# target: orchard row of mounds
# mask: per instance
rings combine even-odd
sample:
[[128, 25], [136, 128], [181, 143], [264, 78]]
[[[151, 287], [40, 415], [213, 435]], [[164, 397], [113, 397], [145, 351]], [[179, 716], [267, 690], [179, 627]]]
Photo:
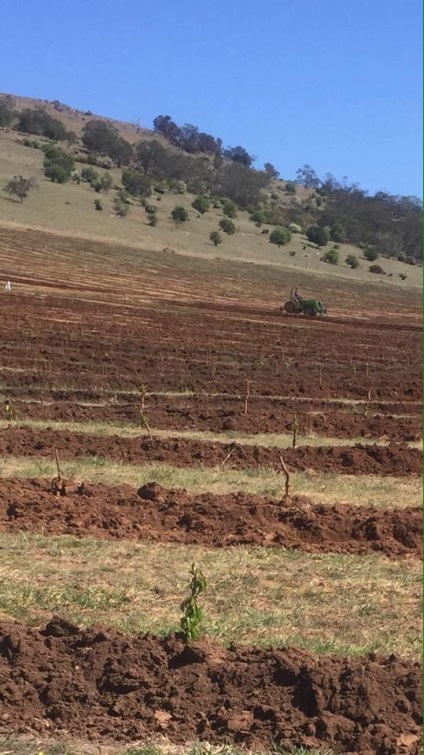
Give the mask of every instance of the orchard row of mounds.
[[104, 436], [68, 430], [38, 429], [27, 427], [18, 427], [0, 430], [0, 455], [52, 458], [54, 449], [60, 452], [61, 458], [71, 460], [91, 457], [134, 464], [163, 463], [178, 467], [218, 467], [223, 469], [226, 463], [230, 468], [239, 470], [265, 468], [281, 470], [281, 453], [290, 470], [304, 471], [312, 469], [322, 472], [336, 472], [349, 475], [372, 474], [403, 477], [422, 474], [422, 453], [420, 449], [410, 448], [404, 444], [339, 446], [321, 447], [304, 446], [282, 450], [276, 448], [230, 443], [199, 441], [180, 437], [165, 439], [143, 437]]
[[416, 755], [420, 752], [421, 694], [421, 665], [395, 657], [381, 658], [373, 654], [359, 659], [331, 656], [316, 656], [298, 648], [263, 649], [233, 645], [226, 649], [207, 640], [188, 644], [178, 634], [158, 639], [152, 636], [128, 637], [114, 630], [96, 626], [85, 630], [57, 616], [40, 630], [4, 620], [0, 627], [0, 697], [2, 704], [0, 731], [62, 732], [94, 740], [101, 736], [123, 741], [164, 735], [174, 742], [205, 740], [215, 744], [234, 743], [248, 748], [277, 747], [334, 747], [336, 752], [369, 755], [384, 753]]
[[360, 554], [379, 553], [392, 558], [421, 557], [422, 512], [418, 507], [384, 510], [346, 504], [333, 505], [315, 504], [305, 497], [293, 495], [278, 501], [245, 493], [222, 495], [203, 494], [190, 495], [183, 489], [167, 490], [155, 483], [148, 483], [137, 490], [127, 485], [115, 487], [99, 484], [65, 482], [57, 496], [51, 481], [44, 479], [12, 479], [0, 481], [0, 530], [6, 532], [38, 531], [46, 535], [71, 535], [84, 538], [144, 540], [200, 545], [208, 547], [227, 547], [235, 545], [273, 546], [312, 553], [335, 552]]
[[[297, 424], [299, 437], [315, 435], [337, 438], [386, 438], [396, 441], [407, 442], [418, 441], [421, 436], [422, 422], [418, 404], [415, 408], [416, 412], [407, 416], [399, 416], [387, 414], [374, 414], [373, 405], [367, 404], [355, 406], [344, 405], [344, 409], [335, 409], [324, 402], [317, 403], [319, 410], [307, 411], [306, 402], [280, 401], [249, 396], [248, 411], [245, 411], [245, 398], [215, 397], [202, 396], [172, 397], [154, 395], [146, 398], [145, 409], [151, 427], [177, 431], [194, 430], [209, 432], [276, 433], [292, 433], [293, 425]], [[19, 420], [49, 420], [79, 423], [104, 422], [136, 428], [139, 424], [139, 401], [137, 395], [131, 394], [125, 397], [102, 396], [106, 403], [94, 405], [70, 400], [72, 396], [60, 399], [43, 401], [37, 391], [38, 401], [12, 401]], [[402, 404], [402, 410], [411, 412], [411, 408]], [[390, 411], [390, 405], [384, 405], [385, 411]], [[9, 391], [9, 397], [17, 391]]]

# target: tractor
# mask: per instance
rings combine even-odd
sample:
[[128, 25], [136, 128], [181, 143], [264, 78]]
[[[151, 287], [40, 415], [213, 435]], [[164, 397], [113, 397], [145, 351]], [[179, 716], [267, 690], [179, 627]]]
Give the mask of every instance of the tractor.
[[289, 300], [281, 307], [283, 313], [294, 314], [304, 314], [305, 316], [314, 317], [318, 315], [327, 315], [327, 309], [324, 303], [315, 299], [305, 299], [299, 295], [297, 289], [292, 289]]

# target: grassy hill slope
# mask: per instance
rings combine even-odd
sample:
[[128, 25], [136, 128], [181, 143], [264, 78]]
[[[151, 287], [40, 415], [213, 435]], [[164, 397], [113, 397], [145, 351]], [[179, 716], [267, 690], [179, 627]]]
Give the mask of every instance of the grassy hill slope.
[[[380, 286], [394, 286], [402, 288], [419, 288], [422, 284], [422, 270], [393, 259], [383, 259], [379, 261], [388, 275], [380, 276], [369, 272], [369, 263], [363, 259], [361, 250], [348, 244], [339, 244], [340, 262], [338, 266], [326, 264], [320, 259], [322, 253], [301, 234], [293, 234], [290, 244], [280, 248], [270, 243], [268, 237], [249, 220], [248, 213], [239, 211], [236, 220], [237, 232], [233, 237], [222, 233], [223, 242], [217, 249], [209, 240], [210, 231], [218, 229], [219, 220], [223, 218], [222, 209], [212, 209], [201, 217], [191, 206], [194, 196], [167, 193], [158, 197], [152, 196], [149, 201], [157, 206], [158, 225], [150, 228], [144, 208], [134, 199], [128, 216], [124, 218], [116, 216], [113, 211], [114, 192], [99, 195], [86, 183], [77, 184], [70, 182], [59, 185], [45, 178], [42, 166], [43, 154], [39, 149], [23, 146], [22, 137], [18, 132], [9, 129], [0, 131], [0, 223], [50, 230], [60, 233], [119, 242], [142, 249], [153, 251], [168, 249], [188, 255], [235, 260], [274, 265], [288, 270], [374, 283]], [[89, 116], [66, 106], [22, 98], [14, 98], [15, 108], [44, 106], [47, 111], [79, 135]], [[33, 176], [37, 182], [37, 187], [22, 204], [2, 191], [5, 184], [14, 175]], [[123, 137], [132, 142], [154, 136], [154, 132], [141, 129], [133, 124], [117, 124]], [[190, 220], [176, 229], [169, 213], [177, 203], [189, 209]], [[361, 258], [360, 268], [352, 270], [345, 264], [346, 256], [352, 253]], [[121, 170], [112, 168], [112, 175], [116, 186], [120, 186]], [[104, 211], [95, 211], [94, 200], [100, 198]], [[403, 282], [400, 278], [401, 274], [408, 276]], [[76, 169], [82, 168], [77, 162]]]

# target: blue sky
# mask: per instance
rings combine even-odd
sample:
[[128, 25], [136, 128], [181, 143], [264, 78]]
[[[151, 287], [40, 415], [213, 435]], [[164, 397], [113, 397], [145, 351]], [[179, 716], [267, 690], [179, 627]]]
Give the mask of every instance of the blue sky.
[[188, 122], [223, 139], [225, 145], [241, 145], [257, 157], [257, 167], [270, 160], [285, 178], [294, 178], [297, 169], [308, 162], [322, 178], [329, 171], [339, 178], [346, 176], [371, 192], [385, 190], [395, 194], [422, 195], [422, 36], [421, 0], [208, 0], [120, 0], [1, 0], [1, 16], [4, 31], [0, 50], [1, 90], [22, 95], [59, 100], [74, 107], [149, 126], [157, 114], [170, 114], [179, 125]]

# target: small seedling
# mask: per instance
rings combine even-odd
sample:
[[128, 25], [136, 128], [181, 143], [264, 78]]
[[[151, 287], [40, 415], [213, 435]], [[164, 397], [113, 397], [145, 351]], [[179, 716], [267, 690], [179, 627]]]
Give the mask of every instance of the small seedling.
[[145, 385], [141, 385], [139, 389], [140, 403], [140, 407], [142, 411], [143, 412], [144, 412], [145, 406], [145, 402], [147, 394], [147, 389]]
[[319, 368], [319, 387], [322, 388], [322, 366], [320, 363], [318, 370]]
[[8, 428], [10, 427], [13, 421], [16, 421], [17, 417], [15, 409], [11, 403], [8, 399], [6, 399], [4, 404], [5, 408], [5, 413], [7, 421], [8, 419], [9, 425], [8, 423]]
[[281, 455], [280, 456], [280, 461], [283, 473], [285, 477], [285, 494], [283, 500], [287, 500], [290, 496], [290, 473]]
[[203, 610], [198, 604], [198, 597], [206, 592], [206, 579], [202, 572], [195, 567], [193, 562], [190, 571], [192, 578], [189, 586], [190, 594], [180, 605], [183, 615], [180, 621], [180, 625], [185, 637], [185, 641], [195, 640], [199, 638], [201, 631], [201, 626], [203, 618]]
[[143, 411], [143, 409], [141, 405], [139, 407], [139, 416], [140, 426], [146, 430], [150, 439], [152, 439], [152, 435], [147, 416]]

